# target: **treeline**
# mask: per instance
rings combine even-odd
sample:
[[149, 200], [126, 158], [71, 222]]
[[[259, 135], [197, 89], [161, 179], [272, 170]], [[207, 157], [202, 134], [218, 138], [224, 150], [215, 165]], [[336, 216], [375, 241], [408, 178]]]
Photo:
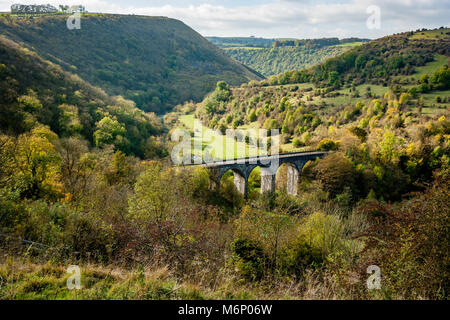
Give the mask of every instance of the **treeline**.
[[236, 38], [206, 37], [212, 43], [224, 49], [225, 53], [230, 57], [257, 71], [267, 77], [287, 72], [287, 71], [305, 69], [322, 62], [329, 58], [337, 56], [365, 42], [370, 41], [367, 39], [351, 38], [343, 39], [333, 38], [311, 39], [268, 39], [251, 37], [245, 38]]
[[303, 47], [307, 49], [317, 49], [325, 47], [338, 45], [359, 42], [367, 42], [371, 39], [349, 38], [340, 39], [338, 38], [322, 38], [320, 39], [304, 39], [298, 40], [300, 39], [286, 40], [277, 40], [273, 42], [273, 47]]
[[217, 46], [224, 48], [231, 47], [241, 47], [270, 48], [273, 44], [274, 40], [270, 39], [251, 37], [206, 37], [206, 39], [210, 41]]

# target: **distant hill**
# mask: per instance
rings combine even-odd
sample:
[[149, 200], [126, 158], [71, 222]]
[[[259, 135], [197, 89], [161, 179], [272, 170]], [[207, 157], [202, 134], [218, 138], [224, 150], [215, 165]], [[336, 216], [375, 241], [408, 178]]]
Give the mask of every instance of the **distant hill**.
[[415, 71], [415, 67], [422, 66], [428, 62], [433, 61], [436, 54], [449, 56], [450, 48], [450, 33], [448, 28], [441, 29], [401, 33], [381, 38], [355, 48], [337, 57], [329, 59], [323, 63], [308, 69], [290, 71], [267, 80], [265, 84], [288, 84], [312, 82], [322, 87], [326, 86], [355, 85], [364, 83], [379, 84], [386, 86], [394, 81], [394, 77], [412, 75]]
[[133, 102], [120, 98], [108, 96], [104, 91], [89, 84], [77, 76], [64, 71], [61, 67], [43, 59], [34, 52], [21, 46], [13, 41], [0, 35], [0, 134], [8, 134], [14, 136], [31, 130], [41, 125], [46, 125], [61, 138], [80, 137], [97, 146], [108, 144], [114, 145], [118, 149], [128, 154], [144, 157], [146, 144], [151, 143], [147, 139], [162, 133], [162, 124], [155, 114], [148, 114], [136, 108]]
[[328, 59], [339, 55], [370, 40], [368, 39], [351, 38], [345, 39], [332, 38], [312, 39], [269, 39], [249, 37], [248, 38], [228, 37], [206, 37], [210, 41], [223, 49], [228, 56], [248, 66], [266, 76], [272, 76], [288, 71], [306, 68], [316, 65]]
[[121, 95], [136, 102], [137, 106], [143, 110], [162, 113], [177, 104], [189, 100], [201, 100], [207, 92], [211, 91], [219, 80], [235, 85], [254, 80], [262, 80], [261, 76], [249, 69], [227, 57], [223, 52], [186, 25], [179, 21], [163, 17], [134, 16], [98, 14], [82, 14], [80, 30], [68, 30], [66, 23], [67, 16], [59, 15], [25, 16], [2, 14], [0, 18], [0, 33], [17, 42], [35, 51], [45, 59], [59, 65], [65, 70], [79, 75], [92, 84], [100, 87], [112, 95]]

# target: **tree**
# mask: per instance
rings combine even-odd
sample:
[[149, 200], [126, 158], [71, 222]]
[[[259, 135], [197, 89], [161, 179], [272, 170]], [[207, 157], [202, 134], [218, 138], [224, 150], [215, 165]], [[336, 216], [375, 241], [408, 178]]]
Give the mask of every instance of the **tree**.
[[257, 120], [257, 118], [256, 113], [254, 109], [253, 108], [250, 112], [249, 116], [248, 117], [249, 122], [253, 122]]
[[106, 116], [96, 124], [97, 129], [94, 133], [94, 139], [96, 146], [101, 147], [107, 144], [117, 144], [126, 132], [125, 126], [120, 123], [116, 119], [109, 116]]
[[339, 80], [339, 73], [336, 71], [330, 71], [328, 74], [328, 84], [331, 85], [337, 85]]
[[359, 54], [355, 60], [355, 65], [356, 69], [360, 70], [361, 69], [363, 68], [366, 62], [366, 58], [365, 56], [360, 54], [360, 56]]
[[398, 160], [401, 154], [404, 142], [404, 140], [395, 136], [394, 132], [390, 130], [385, 130], [383, 135], [383, 139], [378, 143], [379, 149], [379, 154], [382, 161], [387, 162], [393, 162]]
[[39, 99], [38, 99], [37, 95], [33, 90], [29, 90], [27, 95], [24, 95], [18, 98], [18, 101], [20, 105], [23, 109], [25, 111], [31, 113], [40, 111], [43, 107], [43, 106]]
[[408, 104], [409, 100], [412, 98], [411, 94], [404, 92], [406, 93], [402, 93], [399, 100], [399, 104], [403, 106], [407, 104]]
[[177, 184], [176, 177], [172, 169], [165, 169], [158, 163], [154, 162], [154, 164], [138, 178], [134, 189], [135, 193], [129, 200], [129, 212], [131, 217], [139, 221], [149, 221], [157, 224], [161, 224], [166, 221], [172, 221], [177, 218], [176, 212], [175, 208], [179, 205], [178, 196], [181, 194]]
[[350, 133], [357, 137], [362, 141], [360, 142], [365, 142], [367, 137], [367, 132], [363, 129], [356, 126], [354, 126], [347, 129]]
[[450, 69], [445, 65], [433, 74], [431, 81], [435, 86], [441, 89], [446, 89], [450, 88]]
[[320, 141], [317, 147], [320, 150], [327, 150], [325, 151], [333, 150], [337, 150], [339, 147], [339, 142], [332, 140], [333, 139], [324, 138], [324, 139]]
[[420, 77], [419, 82], [422, 84], [428, 84], [429, 82], [429, 76], [426, 74], [424, 74]]
[[60, 169], [61, 173], [61, 178], [67, 198], [74, 204], [76, 209], [78, 202], [87, 191], [89, 181], [94, 172], [94, 168], [97, 166], [97, 161], [94, 155], [89, 153], [88, 145], [87, 141], [71, 137], [69, 138], [61, 139], [58, 148], [61, 158], [61, 165]]
[[47, 128], [42, 126], [34, 128], [31, 132], [20, 135], [17, 140], [17, 148], [14, 155], [15, 177], [15, 183], [14, 187], [20, 191], [22, 196], [30, 198], [44, 197], [48, 197], [52, 198], [56, 196], [56, 186], [58, 181], [59, 171], [59, 166], [61, 159], [55, 148], [55, 144], [58, 136]]
[[64, 104], [58, 107], [61, 113], [60, 117], [59, 122], [60, 127], [63, 132], [69, 135], [72, 135], [76, 133], [82, 133], [83, 127], [79, 119], [78, 112], [78, 108], [75, 106]]
[[314, 175], [322, 184], [324, 190], [330, 193], [330, 196], [333, 198], [344, 191], [345, 187], [349, 187], [352, 191], [356, 190], [357, 174], [350, 161], [341, 153], [333, 153], [320, 160], [312, 170]]
[[224, 81], [221, 81], [217, 82], [216, 86], [216, 90], [228, 90], [228, 86], [226, 82]]
[[296, 137], [295, 137], [292, 142], [293, 146], [297, 148], [301, 146], [302, 144], [302, 142]]

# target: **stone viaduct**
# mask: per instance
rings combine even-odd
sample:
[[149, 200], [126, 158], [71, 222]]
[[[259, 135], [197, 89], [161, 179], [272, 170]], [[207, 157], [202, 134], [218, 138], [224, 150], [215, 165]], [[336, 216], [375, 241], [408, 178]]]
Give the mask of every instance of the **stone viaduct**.
[[304, 165], [309, 161], [313, 161], [317, 158], [323, 158], [328, 152], [304, 152], [300, 153], [291, 153], [254, 157], [244, 158], [203, 164], [204, 167], [208, 168], [212, 178], [218, 186], [222, 177], [228, 170], [232, 170], [234, 174], [234, 183], [238, 191], [247, 199], [248, 193], [248, 180], [251, 172], [258, 166], [261, 168], [261, 193], [275, 190], [275, 179], [278, 168], [283, 164], [287, 164], [287, 193], [293, 195], [297, 195], [297, 189], [300, 174]]

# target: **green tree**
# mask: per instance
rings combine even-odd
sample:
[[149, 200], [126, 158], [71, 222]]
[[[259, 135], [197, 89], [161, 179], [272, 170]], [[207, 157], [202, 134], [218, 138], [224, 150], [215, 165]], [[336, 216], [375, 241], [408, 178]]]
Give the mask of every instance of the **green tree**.
[[249, 122], [253, 122], [257, 120], [257, 118], [256, 113], [254, 109], [253, 108], [250, 112], [249, 116], [248, 117]]
[[328, 84], [331, 85], [337, 85], [339, 80], [339, 73], [336, 71], [330, 71], [328, 74]]
[[178, 199], [179, 191], [177, 187], [176, 176], [172, 169], [164, 169], [159, 163], [155, 163], [139, 177], [134, 188], [134, 195], [130, 197], [129, 204], [129, 213], [132, 218], [137, 220], [154, 222], [158, 224], [175, 219], [176, 208], [179, 204]]
[[390, 130], [385, 130], [382, 140], [379, 143], [379, 154], [382, 161], [387, 162], [393, 162], [399, 159], [403, 149], [404, 140], [398, 137]]
[[101, 147], [107, 144], [112, 144], [116, 145], [122, 139], [126, 132], [125, 126], [117, 121], [118, 120], [109, 116], [106, 116], [98, 122], [96, 126], [97, 130], [94, 133], [94, 139], [96, 146]]
[[441, 89], [446, 89], [450, 88], [450, 70], [446, 64], [445, 66], [444, 66], [434, 73], [431, 79], [432, 83], [437, 87]]
[[36, 198], [37, 197], [48, 197], [52, 198], [56, 196], [59, 173], [59, 166], [61, 159], [55, 147], [58, 138], [56, 134], [51, 131], [46, 127], [41, 126], [33, 129], [30, 133], [26, 133], [19, 136], [17, 140], [17, 147], [14, 154], [14, 164], [15, 168], [14, 177], [15, 183], [14, 187], [18, 189], [24, 197]]

